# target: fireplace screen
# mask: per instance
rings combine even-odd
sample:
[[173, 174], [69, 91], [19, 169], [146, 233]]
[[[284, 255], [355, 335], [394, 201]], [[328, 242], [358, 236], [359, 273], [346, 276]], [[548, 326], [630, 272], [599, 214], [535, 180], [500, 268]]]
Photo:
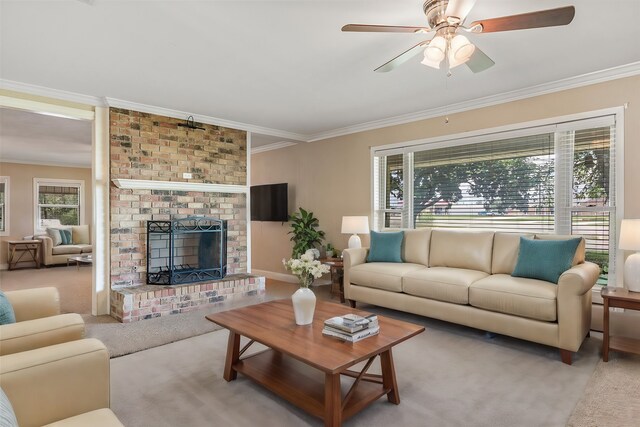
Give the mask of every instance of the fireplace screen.
[[147, 221], [147, 284], [171, 285], [221, 279], [225, 277], [227, 269], [227, 221], [204, 217], [190, 217], [169, 221]]

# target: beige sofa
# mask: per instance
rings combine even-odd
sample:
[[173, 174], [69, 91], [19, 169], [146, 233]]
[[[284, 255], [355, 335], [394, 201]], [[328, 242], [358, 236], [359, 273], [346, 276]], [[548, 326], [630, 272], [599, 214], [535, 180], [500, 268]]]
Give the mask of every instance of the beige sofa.
[[19, 426], [24, 427], [46, 426], [67, 427], [123, 427], [121, 423], [110, 409], [110, 365], [109, 354], [103, 343], [95, 339], [83, 339], [10, 355], [0, 356], [0, 385], [11, 405]]
[[443, 229], [405, 230], [402, 251], [402, 263], [366, 262], [368, 248], [349, 249], [344, 251], [344, 294], [354, 307], [356, 302], [367, 303], [439, 319], [559, 348], [563, 363], [571, 364], [571, 354], [579, 349], [585, 337], [589, 334], [591, 317], [591, 289], [596, 283], [600, 270], [596, 264], [585, 262], [585, 243], [583, 238], [576, 251], [572, 267], [561, 275], [557, 285], [546, 281], [511, 276], [516, 264], [521, 236], [539, 239], [566, 239], [574, 236], [512, 234], [486, 231], [455, 231]]
[[60, 302], [58, 290], [54, 287], [41, 288], [11, 291], [5, 293], [15, 313], [16, 323], [0, 325], [0, 355], [11, 354], [80, 339], [84, 337], [85, 325], [81, 315], [74, 313], [60, 314]]
[[47, 234], [42, 234], [36, 235], [33, 237], [43, 241], [42, 246], [42, 261], [45, 266], [61, 264], [67, 264], [68, 258], [73, 256], [90, 255], [93, 248], [91, 241], [90, 233], [88, 224], [79, 226], [59, 227], [55, 228], [67, 228], [71, 230], [72, 234], [73, 244], [54, 246], [53, 241]]

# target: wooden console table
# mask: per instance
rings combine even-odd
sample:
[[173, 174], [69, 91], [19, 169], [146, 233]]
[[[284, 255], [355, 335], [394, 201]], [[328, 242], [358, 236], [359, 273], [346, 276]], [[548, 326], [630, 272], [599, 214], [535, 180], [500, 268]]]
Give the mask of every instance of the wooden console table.
[[[331, 295], [338, 294], [341, 303], [345, 303], [344, 292], [344, 286], [343, 282], [344, 276], [344, 266], [342, 258], [324, 258], [319, 260], [321, 263], [330, 267], [331, 279]], [[337, 290], [333, 287], [337, 285]], [[334, 275], [337, 277], [334, 279]]]
[[27, 262], [35, 262], [37, 268], [40, 268], [40, 256], [42, 241], [40, 240], [8, 240], [8, 269], [11, 270], [15, 268], [16, 264]]
[[618, 336], [610, 336], [609, 312], [612, 307], [634, 310], [640, 310], [640, 292], [632, 292], [622, 288], [608, 287], [604, 287], [601, 292], [604, 304], [603, 335], [603, 361], [607, 363], [608, 359], [609, 350], [631, 353], [636, 354], [640, 354], [640, 340]]

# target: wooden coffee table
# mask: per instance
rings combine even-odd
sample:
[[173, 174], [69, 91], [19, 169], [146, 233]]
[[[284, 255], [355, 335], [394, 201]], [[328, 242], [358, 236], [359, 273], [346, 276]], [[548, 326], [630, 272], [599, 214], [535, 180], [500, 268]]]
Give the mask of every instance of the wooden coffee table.
[[[354, 343], [348, 343], [322, 335], [323, 320], [348, 313], [364, 314], [368, 313], [341, 305], [322, 301], [317, 302], [313, 325], [296, 326], [291, 301], [287, 299], [269, 302], [208, 315], [207, 319], [230, 330], [223, 378], [228, 381], [234, 380], [239, 372], [314, 416], [324, 419], [326, 426], [340, 426], [344, 420], [352, 416], [385, 395], [394, 404], [400, 404], [399, 395], [392, 354], [392, 347], [424, 331], [424, 327], [406, 322], [379, 316], [380, 334]], [[256, 341], [270, 349], [242, 358], [243, 354]], [[378, 355], [380, 358], [382, 375], [366, 373]], [[341, 385], [341, 375], [353, 378], [351, 388], [343, 392]], [[348, 369], [361, 361], [367, 361], [359, 373]], [[248, 337], [248, 343], [240, 350], [240, 336]]]

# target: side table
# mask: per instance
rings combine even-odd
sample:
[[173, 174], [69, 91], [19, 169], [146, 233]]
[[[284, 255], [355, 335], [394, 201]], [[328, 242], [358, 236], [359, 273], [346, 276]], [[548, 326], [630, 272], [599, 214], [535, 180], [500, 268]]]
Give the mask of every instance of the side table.
[[[330, 267], [331, 277], [331, 295], [338, 294], [341, 303], [345, 303], [343, 281], [343, 272], [344, 274], [343, 266], [344, 266], [342, 258], [322, 258], [320, 262]], [[337, 286], [337, 289], [334, 287]]]
[[609, 309], [614, 307], [635, 310], [640, 310], [640, 292], [631, 292], [624, 288], [608, 287], [604, 287], [601, 292], [604, 305], [603, 332], [603, 361], [608, 362], [609, 350], [631, 353], [636, 354], [640, 354], [640, 340], [636, 339], [618, 336], [610, 336], [609, 329], [610, 329], [609, 320]]
[[16, 264], [26, 262], [35, 262], [37, 268], [40, 268], [40, 256], [42, 241], [40, 240], [8, 240], [8, 269], [11, 270], [15, 268]]

